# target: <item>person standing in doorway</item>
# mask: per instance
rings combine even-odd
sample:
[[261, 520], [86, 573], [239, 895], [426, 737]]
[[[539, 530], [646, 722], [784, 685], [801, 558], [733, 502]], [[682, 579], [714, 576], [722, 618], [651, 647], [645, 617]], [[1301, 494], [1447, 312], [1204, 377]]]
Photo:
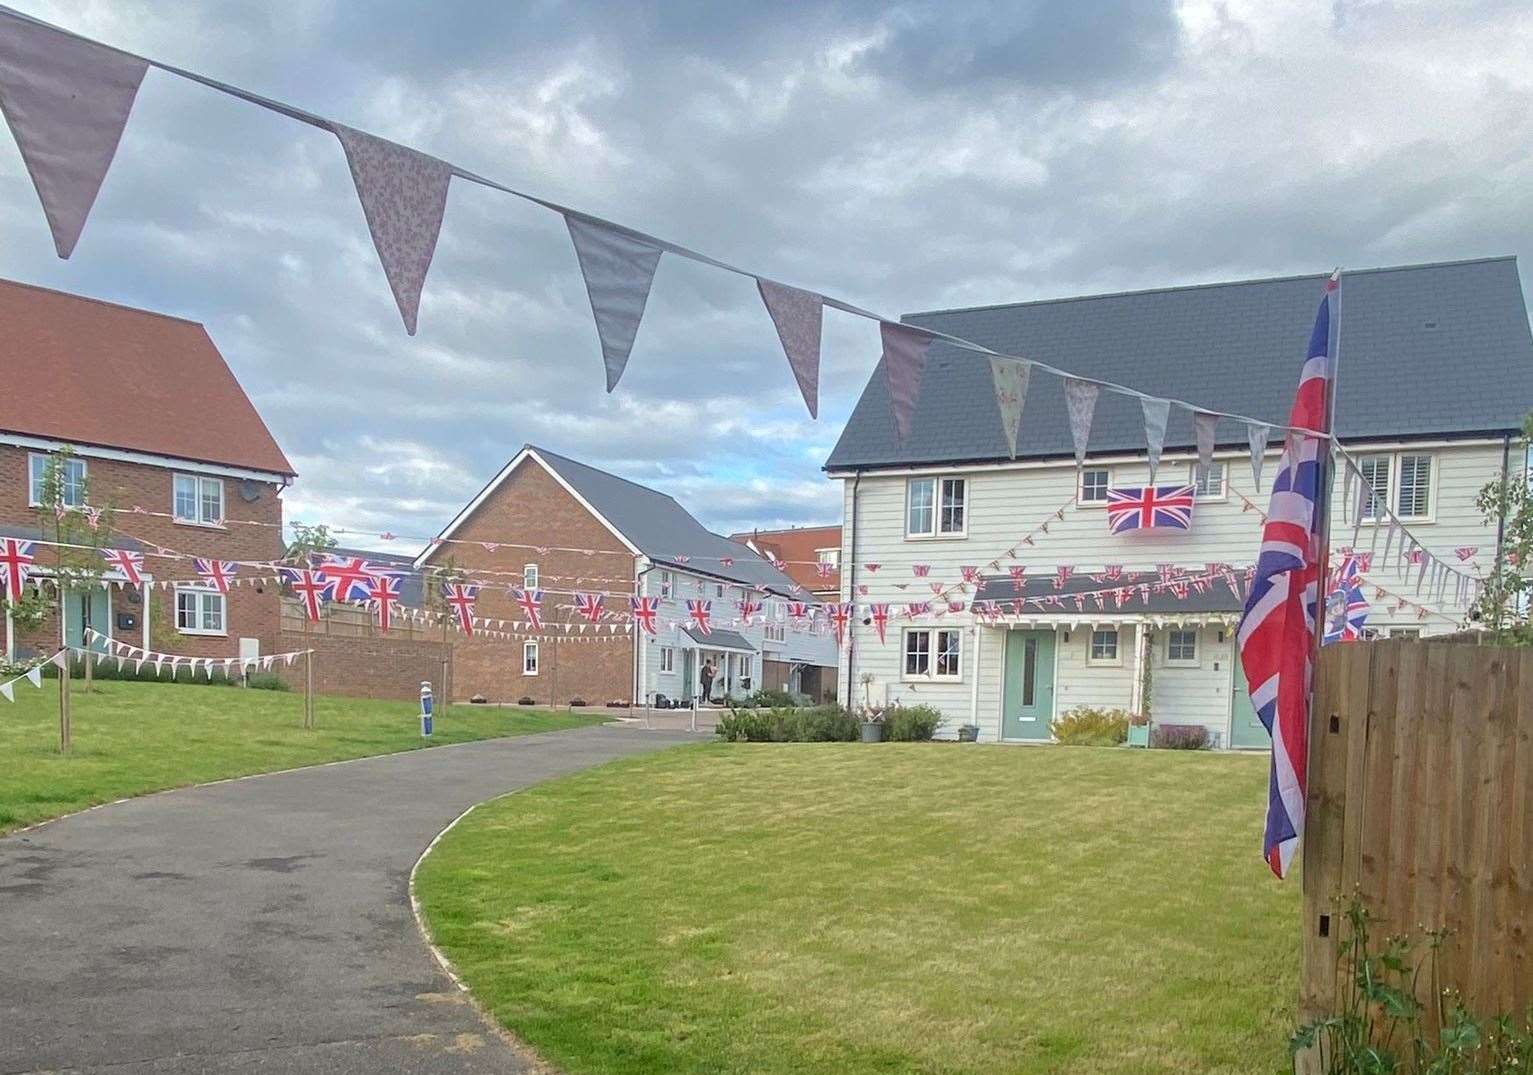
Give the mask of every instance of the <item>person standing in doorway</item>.
[[710, 660], [706, 660], [700, 670], [701, 684], [701, 697], [704, 702], [711, 701], [711, 690], [712, 682], [715, 676], [715, 669]]

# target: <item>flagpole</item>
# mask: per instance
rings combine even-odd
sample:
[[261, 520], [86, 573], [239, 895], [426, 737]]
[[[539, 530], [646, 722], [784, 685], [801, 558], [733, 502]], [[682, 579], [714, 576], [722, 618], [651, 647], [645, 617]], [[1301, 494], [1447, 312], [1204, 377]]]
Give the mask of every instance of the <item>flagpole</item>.
[[[1323, 442], [1324, 462], [1319, 475], [1316, 506], [1319, 540], [1316, 587], [1316, 612], [1314, 630], [1314, 667], [1318, 667], [1318, 658], [1325, 632], [1326, 590], [1329, 573], [1332, 504], [1335, 481], [1335, 415], [1339, 381], [1339, 367], [1341, 332], [1341, 271], [1339, 266], [1332, 272], [1336, 283], [1333, 295], [1328, 346], [1330, 368], [1325, 391], [1326, 437]], [[1310, 686], [1311, 716], [1313, 721], [1314, 685], [1313, 679]], [[1311, 746], [1316, 738], [1310, 736]]]

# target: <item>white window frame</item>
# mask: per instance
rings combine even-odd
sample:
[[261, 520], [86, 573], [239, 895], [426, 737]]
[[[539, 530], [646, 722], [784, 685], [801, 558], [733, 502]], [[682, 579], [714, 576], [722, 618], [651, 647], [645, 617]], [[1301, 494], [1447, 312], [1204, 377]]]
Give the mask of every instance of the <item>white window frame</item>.
[[736, 676], [738, 680], [752, 680], [753, 655], [749, 654], [737, 654], [736, 671]]
[[726, 596], [726, 587], [724, 583], [716, 582], [714, 585], [715, 591], [714, 600], [723, 600]]
[[[172, 475], [172, 519], [177, 524], [223, 529], [225, 525], [227, 503], [222, 479], [214, 477], [175, 471]], [[178, 484], [183, 481], [191, 482], [196, 506], [196, 516], [185, 516], [180, 513], [178, 502]], [[215, 520], [202, 517], [205, 503], [205, 488], [216, 487], [218, 496], [219, 514]]]
[[1219, 479], [1217, 492], [1203, 492], [1199, 490], [1200, 474], [1205, 468], [1196, 460], [1192, 462], [1189, 468], [1189, 483], [1194, 487], [1194, 497], [1196, 502], [1218, 502], [1226, 500], [1228, 495], [1228, 466], [1224, 460], [1216, 459], [1211, 464], [1212, 468], [1217, 468]]
[[[1113, 473], [1111, 467], [1083, 467], [1077, 480], [1076, 499], [1078, 506], [1090, 508], [1105, 507], [1107, 500], [1107, 491], [1113, 487]], [[1086, 484], [1085, 479], [1088, 474], [1100, 474], [1105, 475], [1105, 483], [1102, 487], [1102, 497], [1098, 499], [1088, 499], [1084, 496]]]
[[540, 576], [538, 563], [528, 563], [524, 565], [522, 574], [523, 590], [530, 591], [538, 589]]
[[[27, 484], [27, 500], [29, 507], [35, 508], [44, 506], [38, 495], [38, 488], [45, 480], [47, 466], [56, 453], [28, 452]], [[70, 456], [67, 462], [79, 464], [80, 470], [79, 485], [83, 487], [87, 483], [89, 473], [87, 461], [79, 456]], [[67, 497], [61, 498], [65, 507], [76, 508], [85, 506], [85, 498], [83, 492], [78, 503], [70, 503]], [[33, 471], [40, 466], [35, 476]], [[65, 484], [61, 482], [61, 491]]]
[[675, 670], [675, 664], [674, 660], [675, 652], [674, 648], [670, 646], [660, 646], [658, 656], [659, 672], [663, 674], [673, 674]]
[[839, 569], [840, 557], [841, 551], [839, 547], [816, 549], [816, 563], [828, 565], [834, 569]]
[[[1403, 522], [1415, 524], [1429, 524], [1436, 521], [1441, 457], [1435, 451], [1420, 449], [1407, 449], [1388, 453], [1372, 453], [1361, 458], [1358, 465], [1383, 463], [1389, 468], [1382, 498], [1390, 511]], [[1427, 459], [1430, 470], [1427, 483], [1427, 512], [1419, 515], [1406, 515], [1400, 509], [1402, 463], [1406, 458], [1421, 457]], [[1377, 513], [1371, 514], [1363, 513], [1360, 521], [1371, 524], [1385, 524], [1389, 515]], [[1364, 482], [1366, 486], [1372, 487], [1372, 483]]]
[[[1086, 662], [1088, 666], [1099, 667], [1121, 667], [1123, 663], [1123, 643], [1121, 629], [1114, 628], [1093, 628], [1086, 632]], [[1111, 634], [1113, 638], [1113, 655], [1109, 657], [1095, 657], [1095, 641], [1098, 634]]]
[[[963, 630], [959, 628], [939, 627], [907, 627], [902, 630], [899, 660], [902, 682], [957, 682], [963, 679], [964, 655]], [[910, 672], [907, 661], [911, 638], [918, 635], [927, 635], [926, 650], [926, 672]], [[937, 672], [940, 651], [939, 646], [942, 635], [951, 635], [958, 641], [955, 658], [956, 667], [949, 673]]]
[[[184, 635], [228, 637], [228, 599], [212, 587], [188, 585], [179, 585], [175, 587], [173, 611], [177, 632]], [[183, 595], [195, 597], [195, 621], [199, 626], [186, 628], [181, 621], [181, 599]], [[200, 626], [205, 620], [207, 607], [210, 603], [218, 605], [221, 628], [211, 629]]]
[[[904, 511], [905, 537], [909, 540], [935, 540], [960, 539], [967, 536], [967, 524], [969, 520], [968, 499], [970, 484], [968, 477], [963, 475], [930, 475], [906, 479]], [[913, 490], [918, 486], [927, 486], [931, 488], [931, 502], [929, 508], [929, 529], [915, 530], [911, 528], [911, 507]], [[944, 522], [944, 495], [948, 486], [954, 482], [962, 487], [962, 495], [956, 504], [957, 510], [961, 517], [961, 527], [947, 527]]]
[[[1169, 628], [1166, 633], [1165, 664], [1169, 667], [1200, 667], [1200, 646], [1199, 631], [1195, 628]], [[1178, 635], [1185, 635], [1191, 637], [1192, 656], [1174, 656], [1174, 644]]]
[[535, 640], [524, 640], [522, 655], [522, 676], [527, 677], [534, 677], [539, 675], [540, 667], [540, 656], [539, 643]]
[[1419, 639], [1424, 636], [1422, 627], [1414, 627], [1394, 626], [1387, 628], [1386, 637], [1391, 639], [1400, 638], [1406, 638]]
[[669, 600], [674, 596], [675, 582], [675, 577], [674, 572], [667, 570], [660, 571], [660, 597], [665, 600]]

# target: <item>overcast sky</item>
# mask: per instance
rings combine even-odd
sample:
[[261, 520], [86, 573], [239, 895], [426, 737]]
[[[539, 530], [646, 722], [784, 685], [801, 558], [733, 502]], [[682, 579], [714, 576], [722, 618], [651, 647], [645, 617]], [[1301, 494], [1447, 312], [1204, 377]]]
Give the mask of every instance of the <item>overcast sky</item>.
[[[212, 75], [429, 151], [496, 179], [886, 313], [1290, 273], [1528, 252], [1533, 224], [1533, 5], [1520, 2], [1044, 2], [788, 5], [714, 2], [598, 5], [304, 0], [268, 4], [141, 0], [9, 0], [15, 7], [125, 48]], [[433, 535], [524, 442], [533, 442], [670, 492], [716, 530], [840, 520], [840, 497], [820, 468], [878, 356], [874, 327], [828, 314], [819, 422], [810, 421], [751, 283], [669, 257], [663, 260], [626, 377], [609, 397], [590, 310], [561, 219], [521, 201], [455, 181], [414, 339], [406, 335], [370, 241], [340, 147], [333, 136], [153, 70], [142, 88], [119, 153], [72, 260], [59, 262], [12, 139], [0, 134], [0, 274], [202, 320], [301, 475], [286, 497], [288, 518], [409, 535]]]

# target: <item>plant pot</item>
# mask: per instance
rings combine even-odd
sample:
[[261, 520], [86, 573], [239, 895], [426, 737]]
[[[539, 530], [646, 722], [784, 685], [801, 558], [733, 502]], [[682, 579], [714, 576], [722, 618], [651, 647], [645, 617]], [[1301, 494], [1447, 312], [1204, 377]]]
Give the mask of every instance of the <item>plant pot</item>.
[[975, 725], [970, 725], [966, 724], [959, 727], [957, 737], [959, 742], [977, 742], [979, 728]]
[[861, 743], [877, 743], [884, 741], [884, 726], [882, 722], [869, 722], [860, 723], [861, 737]]
[[1149, 747], [1149, 724], [1141, 725], [1131, 725], [1128, 729], [1127, 745], [1131, 747]]

